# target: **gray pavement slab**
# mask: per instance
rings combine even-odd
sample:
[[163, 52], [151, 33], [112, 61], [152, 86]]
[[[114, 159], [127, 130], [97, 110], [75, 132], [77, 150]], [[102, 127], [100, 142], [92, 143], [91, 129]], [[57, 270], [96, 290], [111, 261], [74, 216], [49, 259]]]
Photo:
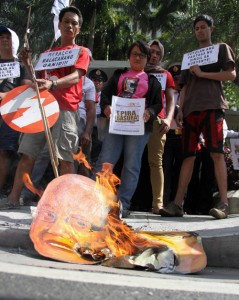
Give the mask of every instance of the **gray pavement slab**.
[[[162, 218], [161, 216], [155, 215], [149, 212], [131, 212], [130, 217], [124, 220], [134, 229], [149, 231], [193, 231], [197, 233], [202, 237], [202, 241], [208, 260], [208, 266], [213, 267], [224, 267], [239, 268], [239, 214], [232, 214], [226, 219], [220, 220], [216, 220], [210, 216], [206, 215], [185, 215], [181, 218]], [[30, 250], [34, 250], [34, 246], [30, 239], [29, 234], [30, 227], [32, 220], [30, 206], [22, 206], [20, 209], [0, 211], [0, 247], [17, 248]]]

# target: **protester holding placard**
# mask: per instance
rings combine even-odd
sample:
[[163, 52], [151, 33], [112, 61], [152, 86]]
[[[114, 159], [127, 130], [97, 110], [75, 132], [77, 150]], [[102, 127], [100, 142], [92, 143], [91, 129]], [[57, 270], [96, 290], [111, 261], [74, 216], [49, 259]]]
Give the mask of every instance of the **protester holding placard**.
[[174, 110], [174, 89], [175, 85], [171, 73], [161, 67], [161, 62], [163, 58], [164, 54], [164, 48], [162, 44], [157, 40], [151, 40], [149, 44], [151, 51], [151, 58], [149, 62], [146, 67], [145, 71], [154, 75], [158, 79], [161, 84], [162, 88], [162, 97], [163, 107], [158, 116], [160, 119], [155, 120], [153, 126], [153, 130], [148, 143], [148, 158], [150, 170], [150, 177], [152, 189], [153, 198], [152, 205], [152, 212], [155, 214], [159, 214], [159, 210], [163, 207], [164, 177], [162, 160], [163, 160], [164, 147], [166, 139], [166, 134], [169, 130], [171, 122], [173, 118]]
[[[164, 208], [159, 211], [162, 216], [173, 217], [177, 216], [182, 217], [184, 213], [182, 207], [189, 182], [191, 178], [195, 159], [196, 150], [201, 132], [205, 140], [205, 144], [210, 153], [214, 163], [214, 168], [220, 196], [220, 202], [215, 205], [209, 212], [214, 218], [219, 219], [227, 218], [228, 214], [227, 183], [227, 173], [223, 148], [223, 130], [224, 110], [227, 109], [227, 103], [223, 93], [221, 81], [234, 80], [236, 76], [234, 55], [232, 50], [226, 43], [219, 43], [219, 48], [216, 62], [200, 65], [194, 65], [182, 71], [182, 75], [180, 79], [180, 83], [183, 87], [180, 96], [180, 108], [177, 117], [178, 122], [183, 128], [183, 144], [184, 160], [181, 169], [177, 192], [174, 201]], [[209, 15], [199, 15], [194, 22], [194, 30], [196, 38], [199, 44], [199, 49], [205, 49], [212, 46], [211, 35], [214, 29], [213, 20]]]
[[[9, 91], [16, 87], [20, 85], [26, 84], [30, 84], [29, 76], [26, 70], [16, 57], [17, 52], [19, 45], [19, 40], [17, 34], [12, 30], [4, 26], [0, 26], [0, 67], [1, 71], [0, 78], [0, 101], [4, 98]], [[4, 195], [3, 188], [6, 182], [7, 177], [9, 173], [11, 162], [14, 156], [17, 152], [18, 146], [18, 141], [20, 133], [12, 129], [5, 123], [0, 114], [0, 195], [1, 199]]]
[[[89, 63], [89, 56], [88, 49], [75, 44], [75, 39], [79, 32], [83, 21], [81, 13], [76, 7], [71, 6], [61, 9], [59, 16], [59, 27], [61, 34], [61, 45], [53, 49], [47, 51], [47, 53], [60, 54], [62, 58], [66, 52], [67, 64], [69, 63], [68, 57], [69, 53], [74, 54], [76, 49], [78, 49], [78, 57], [73, 65], [59, 68], [52, 65], [52, 69], [42, 69], [41, 74], [42, 78], [36, 80], [40, 91], [47, 90], [51, 92], [57, 100], [60, 108], [60, 115], [57, 121], [52, 128], [52, 137], [55, 144], [56, 154], [59, 160], [59, 171], [60, 175], [71, 173], [75, 173], [74, 161], [72, 155], [78, 151], [78, 139], [77, 116], [78, 103], [82, 97], [82, 76], [86, 74]], [[19, 206], [19, 199], [23, 185], [22, 178], [24, 173], [31, 174], [34, 163], [40, 154], [46, 142], [44, 132], [32, 134], [24, 134], [19, 147], [19, 152], [22, 156], [18, 165], [15, 177], [14, 185], [12, 190], [8, 197], [6, 208], [10, 208]], [[23, 62], [29, 67], [29, 52], [26, 50], [20, 52]]]
[[[130, 98], [138, 99], [145, 108], [143, 117], [139, 121], [145, 123], [144, 133], [141, 135], [129, 133], [122, 134], [111, 133], [107, 132], [103, 142], [102, 149], [97, 162], [95, 171], [98, 172], [102, 169], [102, 164], [105, 162], [115, 165], [119, 159], [122, 152], [124, 157], [123, 166], [121, 174], [121, 184], [118, 191], [118, 197], [123, 206], [123, 210], [122, 217], [128, 217], [131, 203], [131, 199], [137, 186], [141, 165], [141, 160], [144, 149], [148, 141], [152, 127], [152, 122], [162, 108], [161, 89], [161, 85], [155, 77], [144, 72], [145, 65], [150, 58], [150, 49], [148, 45], [141, 41], [137, 41], [130, 46], [127, 52], [130, 64], [130, 69], [122, 69], [116, 70], [114, 74], [109, 80], [103, 89], [101, 95], [101, 108], [104, 115], [107, 119], [112, 118], [112, 96], [116, 96], [124, 98], [127, 111], [129, 111]], [[116, 120], [122, 123], [122, 128], [125, 128], [125, 120], [130, 125], [129, 116], [134, 116], [133, 120], [139, 120], [135, 116], [137, 110], [132, 107], [132, 113], [128, 112], [126, 118], [123, 117]], [[132, 120], [132, 130], [134, 130], [135, 123]]]

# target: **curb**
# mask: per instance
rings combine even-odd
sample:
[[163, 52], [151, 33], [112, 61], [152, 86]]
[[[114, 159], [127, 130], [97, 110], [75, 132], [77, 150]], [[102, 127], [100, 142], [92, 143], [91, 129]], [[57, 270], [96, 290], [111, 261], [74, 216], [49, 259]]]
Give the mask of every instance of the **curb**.
[[[201, 236], [204, 249], [207, 256], [207, 266], [210, 267], [235, 268], [239, 268], [239, 261], [238, 257], [239, 251], [239, 215], [235, 215], [221, 222], [223, 220], [212, 220], [205, 216], [188, 216], [184, 218], [177, 219], [165, 218], [163, 220], [150, 213], [133, 212], [130, 218], [125, 220], [131, 228], [147, 231], [176, 231], [192, 231], [197, 233]], [[23, 211], [23, 215], [19, 215], [19, 212], [11, 212], [10, 216], [0, 214], [0, 247], [4, 248], [19, 249], [37, 252], [35, 251], [33, 243], [30, 238], [29, 233], [31, 221], [31, 216], [29, 210], [25, 208]], [[210, 230], [210, 226], [214, 226]]]

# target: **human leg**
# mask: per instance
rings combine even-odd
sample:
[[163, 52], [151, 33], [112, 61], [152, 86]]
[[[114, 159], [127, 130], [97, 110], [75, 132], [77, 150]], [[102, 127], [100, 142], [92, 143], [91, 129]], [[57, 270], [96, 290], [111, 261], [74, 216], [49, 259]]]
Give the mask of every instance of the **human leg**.
[[118, 196], [122, 203], [124, 210], [129, 210], [131, 203], [131, 199], [136, 189], [138, 182], [140, 171], [141, 165], [141, 161], [144, 149], [148, 141], [150, 134], [147, 130], [143, 136], [125, 136], [124, 141], [124, 159], [123, 166], [121, 174], [121, 184], [118, 191]]
[[150, 170], [150, 177], [152, 189], [153, 196], [153, 200], [152, 204], [153, 208], [153, 212], [158, 213], [160, 208], [163, 206], [163, 196], [164, 180], [164, 176], [162, 164], [162, 160], [166, 138], [165, 134], [162, 135], [159, 131], [159, 123], [155, 121], [153, 125], [153, 130], [149, 138], [148, 145], [148, 158]]
[[[34, 185], [38, 186], [44, 175], [49, 164], [50, 160], [49, 152], [47, 143], [45, 145], [41, 153], [35, 162], [34, 165], [31, 175], [31, 179]], [[23, 202], [25, 201], [29, 201], [34, 198], [34, 194], [29, 190], [25, 187], [24, 186], [21, 193], [21, 197], [23, 197]]]
[[114, 166], [117, 162], [119, 159], [122, 152], [123, 147], [124, 143], [124, 137], [126, 136], [114, 134], [107, 132], [104, 139], [102, 146], [101, 151], [97, 160], [96, 163], [94, 171], [94, 178], [96, 173], [101, 171], [102, 169], [102, 164], [107, 162], [108, 163], [112, 164]]
[[10, 167], [10, 158], [7, 151], [0, 149], [0, 190], [1, 192], [6, 182], [6, 179], [8, 175]]
[[198, 117], [201, 115], [195, 114], [191, 114], [186, 118], [184, 120], [184, 125], [182, 137], [182, 144], [183, 154], [184, 160], [183, 160], [180, 172], [178, 186], [176, 194], [174, 201], [169, 203], [166, 207], [162, 208], [159, 213], [162, 216], [172, 217], [177, 216], [183, 216], [183, 209], [182, 207], [187, 189], [192, 176], [195, 158], [195, 153], [197, 146], [199, 134], [198, 125]]
[[209, 211], [209, 214], [216, 218], [216, 219], [220, 219], [227, 218], [228, 214], [227, 186], [227, 171], [226, 164], [224, 156], [223, 143], [223, 128], [224, 112], [220, 110], [213, 110], [207, 112], [205, 119], [205, 126], [203, 129], [203, 134], [205, 138], [206, 146], [210, 153], [213, 160], [214, 164], [215, 175], [219, 190], [220, 200], [216, 205], [216, 206]]
[[[14, 179], [12, 190], [8, 196], [6, 208], [8, 208], [8, 203], [10, 207], [11, 206], [15, 206], [19, 205], [19, 201], [21, 193], [23, 186], [23, 174], [26, 173], [30, 176], [36, 159], [39, 155], [43, 148], [45, 143], [45, 138], [44, 133], [40, 133], [32, 134], [24, 134], [21, 139], [21, 142], [19, 146], [19, 153], [22, 154], [21, 158], [18, 164]], [[4, 207], [4, 202], [3, 205]]]
[[34, 164], [34, 159], [28, 156], [23, 154], [18, 164], [16, 172], [14, 179], [14, 182], [12, 190], [8, 196], [8, 202], [14, 206], [19, 205], [19, 200], [23, 186], [23, 176], [25, 173], [30, 174], [31, 174]]
[[71, 111], [61, 110], [59, 118], [55, 124], [52, 128], [52, 137], [55, 142], [55, 148], [56, 154], [59, 160], [59, 174], [61, 175], [68, 174], [72, 174], [76, 173], [75, 165], [74, 164], [73, 153], [77, 153], [79, 144], [78, 129], [77, 123], [78, 119], [77, 112], [75, 111]]
[[7, 177], [9, 174], [12, 163], [12, 160], [18, 149], [18, 141], [20, 133], [16, 131], [11, 128], [5, 123], [0, 114], [0, 192], [6, 183]]

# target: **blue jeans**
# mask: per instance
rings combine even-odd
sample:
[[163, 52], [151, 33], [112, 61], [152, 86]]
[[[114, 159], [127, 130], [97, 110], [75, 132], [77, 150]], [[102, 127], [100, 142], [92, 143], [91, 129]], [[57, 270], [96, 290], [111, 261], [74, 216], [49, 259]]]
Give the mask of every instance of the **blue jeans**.
[[123, 166], [121, 174], [121, 184], [118, 191], [118, 197], [121, 201], [124, 209], [129, 209], [131, 204], [131, 199], [136, 189], [138, 182], [140, 172], [141, 164], [141, 160], [144, 149], [148, 141], [150, 135], [150, 131], [145, 131], [144, 135], [137, 136], [123, 135], [111, 134], [107, 132], [105, 136], [100, 154], [96, 164], [95, 172], [101, 171], [103, 162], [107, 162], [115, 165], [120, 158], [122, 151], [124, 157]]

